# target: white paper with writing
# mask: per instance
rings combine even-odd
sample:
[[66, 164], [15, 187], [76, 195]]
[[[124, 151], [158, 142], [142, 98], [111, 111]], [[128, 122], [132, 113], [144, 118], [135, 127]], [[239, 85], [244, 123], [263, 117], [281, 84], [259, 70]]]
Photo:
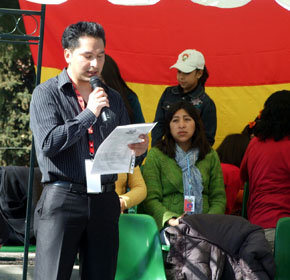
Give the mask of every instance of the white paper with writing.
[[95, 155], [93, 162], [92, 173], [104, 174], [127, 173], [131, 173], [133, 172], [135, 156], [134, 152], [130, 149], [129, 150], [128, 144], [139, 143], [143, 141], [138, 137], [142, 134], [148, 134], [152, 130], [156, 123], [142, 123], [140, 124], [133, 124], [121, 126], [116, 127], [103, 142], [99, 147]]

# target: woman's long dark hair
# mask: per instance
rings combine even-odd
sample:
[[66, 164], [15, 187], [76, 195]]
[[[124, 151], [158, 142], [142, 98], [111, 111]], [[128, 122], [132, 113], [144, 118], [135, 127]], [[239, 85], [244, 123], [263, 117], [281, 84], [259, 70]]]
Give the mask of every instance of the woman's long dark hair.
[[125, 81], [123, 79], [120, 72], [119, 68], [117, 64], [113, 59], [113, 58], [106, 54], [105, 55], [105, 61], [101, 75], [103, 80], [106, 85], [114, 89], [120, 93], [124, 102], [126, 108], [128, 112], [129, 118], [133, 124], [134, 120], [133, 110], [128, 100], [128, 92], [133, 92], [131, 93], [135, 94], [127, 85]]
[[263, 111], [262, 111], [260, 120], [257, 123], [254, 128], [254, 133], [260, 140], [273, 139], [277, 142], [286, 136], [290, 136], [290, 91], [286, 90], [281, 90], [283, 91], [278, 91], [272, 94], [265, 102]]
[[234, 165], [238, 167], [240, 167], [241, 162], [248, 145], [250, 141], [250, 139], [247, 135], [241, 134], [231, 134], [227, 135], [219, 146], [216, 150], [219, 156], [221, 163], [225, 163]]
[[165, 126], [163, 138], [155, 146], [165, 154], [172, 158], [175, 158], [176, 150], [175, 141], [171, 134], [170, 129], [170, 123], [174, 115], [178, 110], [183, 109], [188, 113], [195, 122], [195, 131], [192, 137], [192, 142], [191, 148], [199, 148], [199, 160], [202, 160], [211, 149], [211, 147], [207, 140], [204, 130], [203, 124], [200, 117], [198, 112], [193, 105], [187, 102], [181, 101], [171, 106], [166, 115], [165, 122]]

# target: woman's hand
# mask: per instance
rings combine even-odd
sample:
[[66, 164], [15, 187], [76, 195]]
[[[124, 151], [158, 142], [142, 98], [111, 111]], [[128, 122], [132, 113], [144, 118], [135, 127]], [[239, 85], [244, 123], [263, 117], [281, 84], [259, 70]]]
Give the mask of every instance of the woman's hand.
[[179, 218], [172, 218], [170, 219], [169, 219], [167, 223], [169, 224], [167, 225], [174, 226], [180, 225], [179, 224]]
[[169, 223], [167, 224], [171, 226], [175, 226], [179, 225], [179, 220], [185, 216], [185, 213], [183, 214], [179, 217], [177, 218], [173, 218], [169, 219], [167, 223]]

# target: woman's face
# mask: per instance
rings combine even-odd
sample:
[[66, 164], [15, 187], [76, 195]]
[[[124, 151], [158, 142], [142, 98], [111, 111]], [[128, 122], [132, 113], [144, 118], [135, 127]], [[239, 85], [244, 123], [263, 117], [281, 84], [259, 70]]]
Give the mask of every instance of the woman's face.
[[177, 73], [177, 80], [182, 89], [183, 89], [184, 93], [186, 93], [192, 90], [197, 86], [199, 79], [202, 75], [203, 74], [203, 70], [195, 70], [189, 73], [185, 73], [178, 70]]
[[174, 115], [171, 121], [170, 122], [170, 131], [172, 136], [177, 144], [185, 151], [187, 151], [191, 146], [191, 139], [195, 131], [195, 122], [191, 116], [183, 109], [179, 109]]

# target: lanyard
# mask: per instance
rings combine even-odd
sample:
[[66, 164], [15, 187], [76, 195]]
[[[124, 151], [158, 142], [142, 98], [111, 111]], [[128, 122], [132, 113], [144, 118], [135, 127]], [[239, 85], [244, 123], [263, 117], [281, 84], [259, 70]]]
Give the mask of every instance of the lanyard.
[[[88, 136], [89, 142], [88, 140], [89, 148], [89, 153], [92, 158], [94, 155], [94, 150], [93, 133], [93, 127], [91, 126], [88, 130]], [[75, 84], [72, 82], [77, 98], [77, 99], [82, 110], [85, 110], [86, 106], [85, 102], [83, 98], [77, 88]]]

